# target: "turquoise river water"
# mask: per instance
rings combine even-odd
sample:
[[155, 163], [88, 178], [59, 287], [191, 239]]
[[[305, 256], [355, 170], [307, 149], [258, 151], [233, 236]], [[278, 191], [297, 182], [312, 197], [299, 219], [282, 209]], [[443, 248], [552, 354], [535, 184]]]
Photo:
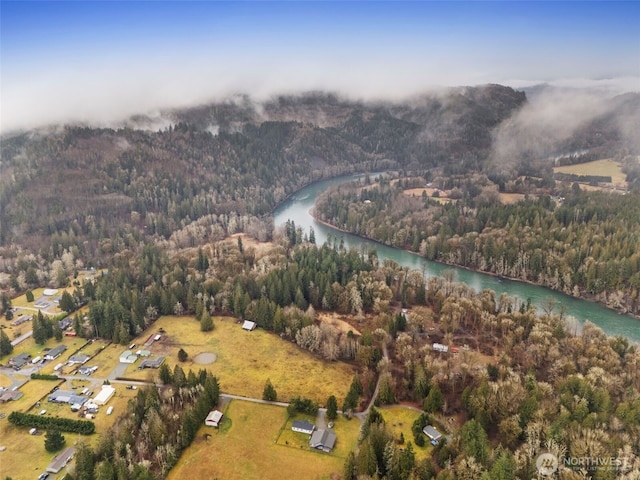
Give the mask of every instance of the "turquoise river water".
[[316, 221], [310, 213], [318, 196], [331, 186], [362, 178], [365, 175], [353, 175], [318, 182], [305, 187], [280, 205], [273, 213], [274, 220], [276, 227], [283, 225], [288, 220], [294, 221], [296, 226], [308, 233], [309, 227], [313, 227], [317, 244], [323, 244], [329, 237], [343, 240], [346, 248], [364, 249], [375, 248], [381, 263], [384, 258], [390, 259], [405, 267], [420, 270], [428, 277], [441, 275], [444, 270], [451, 270], [455, 273], [454, 281], [463, 282], [478, 291], [490, 289], [496, 292], [496, 297], [503, 293], [524, 301], [530, 299], [535, 306], [539, 307], [550, 298], [564, 307], [567, 315], [576, 319], [579, 326], [588, 320], [597, 325], [609, 335], [621, 335], [627, 337], [632, 341], [640, 343], [640, 320], [628, 315], [622, 315], [599, 304], [571, 297], [547, 288], [505, 279], [427, 260], [413, 253], [372, 242], [357, 236], [339, 231]]

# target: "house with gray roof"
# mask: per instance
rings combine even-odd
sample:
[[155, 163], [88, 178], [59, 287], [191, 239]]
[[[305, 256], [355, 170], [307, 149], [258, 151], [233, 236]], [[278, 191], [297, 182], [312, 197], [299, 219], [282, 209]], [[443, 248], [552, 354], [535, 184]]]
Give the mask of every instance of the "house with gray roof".
[[59, 357], [63, 352], [67, 350], [67, 346], [63, 344], [61, 344], [50, 350], [46, 353], [45, 352], [44, 359], [47, 360], [53, 360]]
[[141, 369], [148, 368], [152, 368], [157, 369], [161, 366], [165, 359], [165, 356], [161, 356], [154, 359], [147, 359], [141, 362], [138, 368]]
[[71, 391], [57, 390], [48, 396], [48, 401], [56, 403], [67, 403], [71, 405], [77, 404], [82, 405], [88, 400], [85, 396], [78, 395]]
[[70, 365], [79, 364], [83, 364], [87, 362], [91, 357], [87, 355], [81, 354], [77, 354], [70, 357], [69, 356], [68, 362]]
[[67, 447], [67, 448], [60, 453], [61, 454], [56, 455], [46, 469], [47, 472], [55, 474], [59, 473], [68, 463], [72, 459], [75, 454], [75, 448], [71, 447]]
[[442, 434], [434, 427], [430, 425], [428, 425], [423, 428], [423, 432], [430, 440], [433, 445], [437, 445], [437, 444], [442, 438]]
[[16, 371], [20, 369], [30, 361], [31, 357], [32, 356], [26, 353], [21, 353], [16, 356], [9, 359], [9, 365], [13, 367]]
[[335, 445], [336, 439], [336, 434], [332, 431], [328, 429], [320, 429], [313, 432], [309, 444], [311, 448], [314, 448], [328, 453], [332, 451]]

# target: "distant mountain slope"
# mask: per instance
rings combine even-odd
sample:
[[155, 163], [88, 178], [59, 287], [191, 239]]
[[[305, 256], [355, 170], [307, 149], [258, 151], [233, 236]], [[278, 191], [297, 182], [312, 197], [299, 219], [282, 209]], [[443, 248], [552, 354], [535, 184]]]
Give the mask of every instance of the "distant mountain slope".
[[[229, 220], [217, 217], [230, 214], [259, 219], [270, 212], [284, 198], [304, 185], [318, 179], [354, 171], [400, 168], [421, 171], [440, 167], [445, 173], [484, 169], [492, 154], [494, 131], [526, 106], [525, 94], [501, 85], [449, 89], [403, 102], [354, 102], [332, 94], [317, 92], [296, 96], [281, 96], [260, 104], [243, 95], [215, 104], [166, 112], [154, 117], [137, 116], [128, 120], [125, 128], [113, 129], [69, 126], [26, 133], [3, 140], [0, 185], [0, 246], [18, 244], [31, 251], [57, 244], [53, 251], [72, 246], [96, 256], [127, 246], [121, 240], [129, 235], [130, 241], [154, 234], [164, 238], [206, 216], [210, 236], [215, 222], [227, 229]], [[119, 239], [116, 244], [104, 245], [106, 239]]]

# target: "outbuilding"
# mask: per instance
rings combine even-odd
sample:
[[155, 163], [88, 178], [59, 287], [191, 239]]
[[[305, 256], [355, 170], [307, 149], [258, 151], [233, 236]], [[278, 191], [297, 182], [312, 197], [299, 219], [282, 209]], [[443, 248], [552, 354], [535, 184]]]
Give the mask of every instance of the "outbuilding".
[[93, 400], [93, 404], [94, 403], [98, 405], [104, 405], [112, 398], [115, 393], [115, 388], [110, 385], [103, 385], [101, 390], [96, 396]]
[[315, 429], [315, 425], [310, 422], [306, 420], [295, 420], [292, 425], [292, 429], [293, 431], [306, 434], [311, 435]]
[[218, 427], [221, 420], [223, 416], [223, 413], [217, 410], [212, 410], [214, 411], [209, 412], [205, 420], [205, 425], [209, 426]]
[[256, 327], [256, 323], [252, 321], [246, 320], [243, 323], [242, 329], [247, 331], [251, 331], [255, 329]]

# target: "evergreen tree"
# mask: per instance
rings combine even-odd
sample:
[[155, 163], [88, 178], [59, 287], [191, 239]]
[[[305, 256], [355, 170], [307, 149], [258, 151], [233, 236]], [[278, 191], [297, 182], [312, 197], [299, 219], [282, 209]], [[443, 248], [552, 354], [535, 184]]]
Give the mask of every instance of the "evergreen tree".
[[207, 310], [205, 310], [202, 314], [202, 316], [200, 324], [201, 331], [206, 332], [211, 331], [214, 329], [214, 325], [213, 320], [211, 316]]
[[75, 301], [73, 297], [69, 292], [65, 290], [62, 295], [59, 302], [59, 308], [63, 311], [69, 313], [75, 311], [77, 307]]
[[172, 383], [173, 377], [172, 373], [167, 363], [162, 363], [159, 369], [159, 377], [163, 384], [167, 385]]
[[271, 379], [267, 379], [265, 383], [264, 389], [263, 392], [263, 400], [270, 401], [276, 401], [277, 399], [277, 393], [275, 389], [270, 380]]
[[327, 402], [326, 413], [326, 418], [331, 421], [335, 420], [336, 419], [338, 414], [337, 411], [338, 409], [336, 396], [332, 395], [328, 398]]
[[174, 368], [173, 375], [173, 382], [171, 383], [177, 387], [181, 387], [185, 385], [186, 385], [187, 381], [186, 380], [186, 376], [183, 369], [178, 365], [176, 364]]
[[54, 337], [59, 343], [63, 338], [63, 332], [58, 322], [54, 322], [53, 329]]
[[25, 294], [26, 300], [26, 301], [30, 303], [34, 301], [34, 295], [32, 291], [31, 290], [27, 290]]
[[350, 451], [345, 461], [343, 469], [343, 480], [356, 480], [356, 472], [355, 455], [353, 451]]
[[184, 362], [188, 359], [188, 355], [186, 351], [182, 348], [180, 348], [178, 352], [178, 359], [180, 362]]
[[439, 387], [436, 383], [430, 390], [424, 402], [423, 409], [427, 412], [432, 413], [436, 413], [441, 412], [444, 405], [444, 397]]
[[64, 446], [65, 442], [65, 438], [58, 430], [52, 429], [47, 431], [45, 435], [45, 440], [44, 445], [47, 452], [55, 452], [59, 450]]
[[8, 355], [8, 354], [12, 353], [13, 349], [13, 346], [9, 338], [4, 331], [5, 330], [0, 330], [0, 356]]
[[90, 446], [81, 441], [76, 447], [75, 464], [75, 480], [94, 480], [94, 453]]

